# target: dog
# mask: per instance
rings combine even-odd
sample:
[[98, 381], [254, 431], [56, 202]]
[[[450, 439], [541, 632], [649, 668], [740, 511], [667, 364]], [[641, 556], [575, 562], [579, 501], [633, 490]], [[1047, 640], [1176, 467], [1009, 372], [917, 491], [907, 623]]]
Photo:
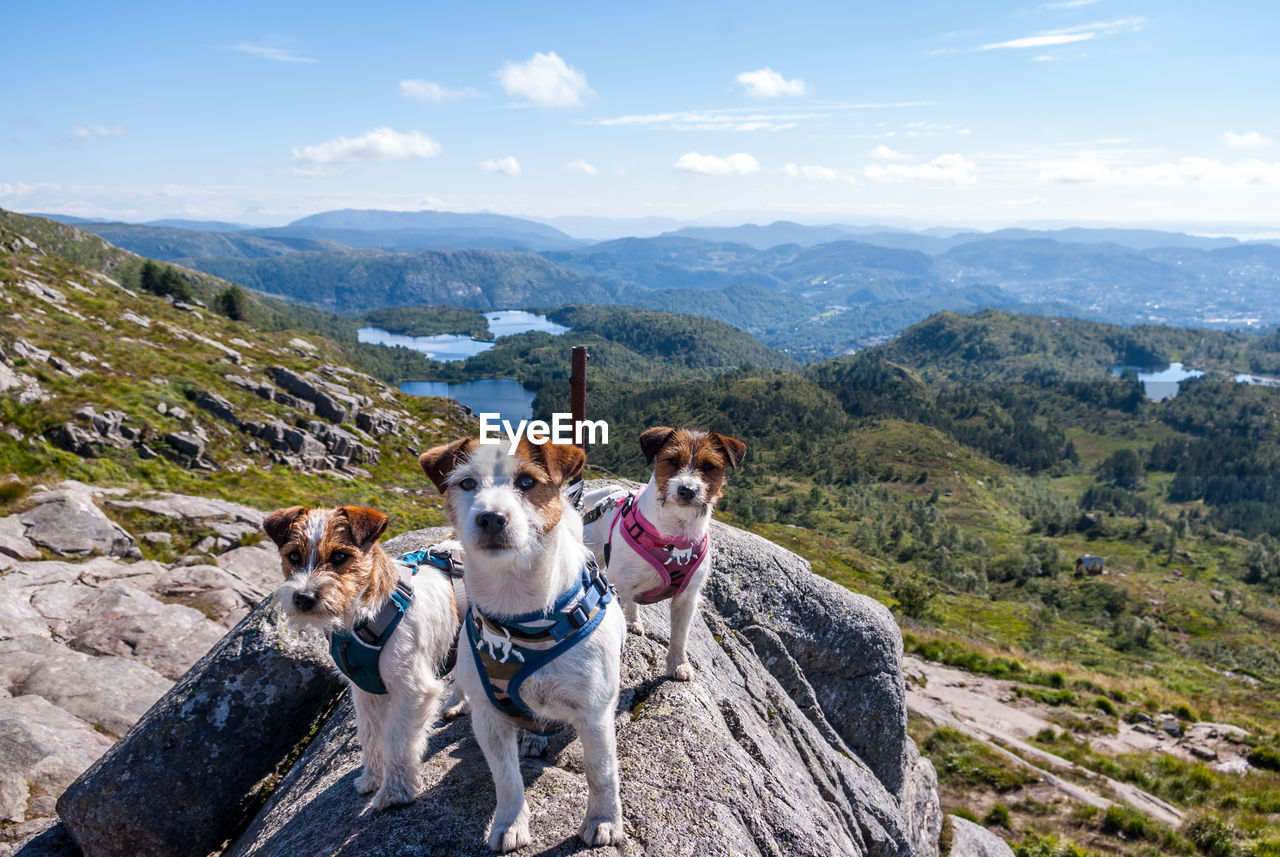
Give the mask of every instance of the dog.
[[436, 713], [444, 686], [437, 672], [456, 642], [460, 626], [455, 591], [448, 578], [426, 566], [412, 575], [377, 544], [389, 520], [376, 509], [348, 506], [322, 510], [296, 506], [267, 514], [262, 527], [279, 549], [285, 582], [275, 593], [276, 604], [288, 621], [297, 627], [319, 631], [329, 639], [335, 663], [350, 685], [356, 714], [358, 740], [364, 755], [363, 771], [354, 784], [360, 794], [374, 793], [374, 810], [412, 802], [417, 794], [419, 769], [426, 742], [426, 729]]
[[744, 442], [721, 434], [660, 426], [643, 431], [638, 439], [647, 463], [654, 467], [649, 483], [637, 493], [611, 488], [596, 489], [584, 496], [584, 540], [606, 570], [621, 599], [630, 632], [644, 634], [638, 605], [670, 599], [670, 635], [665, 674], [679, 681], [691, 680], [694, 672], [686, 657], [687, 640], [699, 593], [711, 569], [709, 526], [712, 511], [730, 471], [737, 468], [747, 452]]
[[[510, 441], [483, 445], [472, 437], [424, 452], [419, 459], [425, 474], [446, 497], [447, 511], [466, 553], [465, 582], [470, 605], [460, 640], [455, 680], [470, 702], [473, 729], [495, 780], [496, 808], [487, 843], [491, 850], [505, 852], [530, 844], [529, 815], [519, 763], [517, 735], [520, 727], [542, 731], [550, 722], [572, 725], [582, 742], [588, 789], [586, 814], [578, 835], [589, 846], [620, 844], [625, 837], [621, 807], [614, 717], [619, 695], [620, 653], [626, 630], [622, 612], [582, 541], [582, 523], [562, 488], [582, 471], [586, 455], [577, 447], [521, 440], [510, 455]], [[498, 628], [529, 662], [494, 658], [484, 641], [501, 638]], [[557, 640], [575, 640], [567, 647]]]

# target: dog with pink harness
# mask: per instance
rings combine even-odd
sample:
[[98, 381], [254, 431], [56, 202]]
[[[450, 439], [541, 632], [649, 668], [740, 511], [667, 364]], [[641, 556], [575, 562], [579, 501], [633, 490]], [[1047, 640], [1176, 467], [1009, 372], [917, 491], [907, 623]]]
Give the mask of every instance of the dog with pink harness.
[[747, 452], [744, 442], [716, 433], [658, 426], [641, 433], [640, 444], [648, 463], [654, 467], [650, 482], [640, 489], [601, 488], [584, 496], [584, 542], [593, 551], [618, 593], [631, 633], [644, 633], [638, 605], [669, 600], [671, 632], [665, 674], [678, 680], [689, 680], [694, 674], [685, 654], [688, 634], [702, 586], [712, 566], [709, 527], [712, 512], [730, 470], [736, 469]]

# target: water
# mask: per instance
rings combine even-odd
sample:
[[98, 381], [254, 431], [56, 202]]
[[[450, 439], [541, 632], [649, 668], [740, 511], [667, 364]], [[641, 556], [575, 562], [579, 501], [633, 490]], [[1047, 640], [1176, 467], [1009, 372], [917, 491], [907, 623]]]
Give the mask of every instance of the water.
[[[358, 341], [389, 346], [401, 346], [420, 351], [433, 360], [448, 362], [463, 360], [493, 347], [493, 342], [476, 340], [464, 335], [410, 336], [391, 333], [378, 327], [365, 327], [358, 330]], [[491, 332], [497, 337], [532, 331], [541, 331], [557, 335], [567, 332], [569, 328], [549, 321], [545, 316], [518, 310], [508, 310], [485, 313]]]
[[532, 419], [532, 404], [536, 394], [512, 379], [484, 379], [455, 384], [440, 382], [411, 381], [401, 384], [400, 389], [404, 393], [420, 396], [439, 396], [453, 399], [470, 408], [475, 414], [486, 413], [499, 413], [503, 419], [514, 421]]
[[1280, 387], [1280, 379], [1272, 377], [1255, 375], [1247, 373], [1237, 373], [1235, 376], [1235, 382], [1257, 385], [1268, 387]]
[[1143, 384], [1145, 396], [1150, 400], [1159, 401], [1174, 397], [1178, 394], [1180, 382], [1189, 378], [1195, 378], [1203, 375], [1203, 371], [1184, 368], [1182, 363], [1176, 362], [1161, 370], [1132, 366], [1111, 366], [1112, 374], [1120, 375], [1127, 370], [1137, 371], [1139, 381]]

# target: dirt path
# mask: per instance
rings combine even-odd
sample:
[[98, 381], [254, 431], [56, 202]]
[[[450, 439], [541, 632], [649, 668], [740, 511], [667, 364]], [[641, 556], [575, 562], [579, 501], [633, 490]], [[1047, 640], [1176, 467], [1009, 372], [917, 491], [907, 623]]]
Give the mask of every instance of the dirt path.
[[[1035, 705], [1014, 704], [1013, 683], [967, 673], [907, 656], [903, 662], [908, 675], [925, 680], [922, 688], [918, 682], [907, 682], [908, 712], [939, 725], [956, 729], [989, 747], [1004, 757], [1037, 773], [1044, 781], [1072, 799], [1104, 809], [1116, 801], [1052, 771], [1080, 774], [1122, 802], [1169, 826], [1178, 827], [1183, 819], [1182, 811], [1157, 797], [1134, 786], [1095, 773], [1031, 744], [1027, 740], [1045, 728], [1059, 729]], [[1169, 747], [1156, 737], [1129, 729], [1124, 748], [1130, 751], [1153, 749], [1169, 752]]]

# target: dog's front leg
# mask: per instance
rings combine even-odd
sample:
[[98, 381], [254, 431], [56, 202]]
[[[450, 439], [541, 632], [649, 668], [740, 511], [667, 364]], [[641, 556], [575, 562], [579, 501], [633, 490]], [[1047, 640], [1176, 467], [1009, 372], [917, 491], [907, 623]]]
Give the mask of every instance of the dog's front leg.
[[687, 661], [686, 647], [693, 615], [696, 609], [699, 593], [697, 588], [691, 586], [671, 600], [670, 615], [670, 638], [667, 655], [666, 674], [677, 681], [689, 681], [693, 675], [693, 669]]
[[386, 765], [384, 730], [388, 712], [385, 698], [372, 695], [352, 686], [350, 691], [356, 711], [357, 738], [363, 754], [363, 769], [355, 784], [356, 790], [361, 794], [369, 794], [378, 790], [382, 784]]
[[445, 720], [453, 720], [468, 713], [468, 699], [456, 680], [453, 685], [451, 693], [443, 708], [442, 715]]
[[383, 733], [386, 767], [382, 784], [373, 801], [373, 809], [380, 810], [396, 805], [412, 802], [417, 796], [420, 765], [427, 737], [427, 727], [437, 707], [443, 688], [438, 682], [422, 691], [399, 687], [391, 691]]
[[625, 837], [620, 801], [614, 713], [617, 698], [614, 704], [609, 706], [597, 722], [586, 722], [574, 725], [582, 742], [589, 793], [586, 816], [578, 833], [582, 841], [590, 846], [615, 845], [621, 843]]
[[495, 784], [496, 806], [492, 827], [488, 839], [488, 848], [498, 852], [507, 852], [530, 844], [529, 815], [519, 763], [517, 740], [517, 725], [486, 703], [474, 707], [472, 713], [473, 730], [486, 759]]
[[639, 609], [640, 604], [636, 601], [623, 598], [621, 599], [627, 624], [628, 631], [635, 634], [643, 635], [645, 631], [645, 626], [640, 618]]

